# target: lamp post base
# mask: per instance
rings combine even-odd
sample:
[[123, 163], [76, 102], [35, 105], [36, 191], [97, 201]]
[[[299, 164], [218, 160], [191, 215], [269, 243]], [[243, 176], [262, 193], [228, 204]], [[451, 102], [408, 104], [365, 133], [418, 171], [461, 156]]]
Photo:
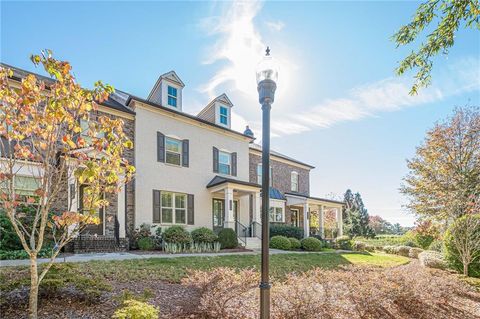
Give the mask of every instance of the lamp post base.
[[261, 282], [259, 286], [260, 290], [260, 318], [263, 319], [269, 319], [270, 317], [270, 290], [271, 286], [269, 282]]

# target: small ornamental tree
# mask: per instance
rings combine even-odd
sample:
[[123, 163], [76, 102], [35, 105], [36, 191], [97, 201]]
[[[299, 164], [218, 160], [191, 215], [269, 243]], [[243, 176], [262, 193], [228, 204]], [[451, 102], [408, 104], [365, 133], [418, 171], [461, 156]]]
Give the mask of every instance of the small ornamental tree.
[[[103, 194], [119, 192], [121, 186], [130, 180], [135, 170], [122, 156], [125, 149], [132, 148], [133, 144], [124, 133], [122, 120], [101, 116], [95, 122], [90, 119], [91, 112], [97, 109], [96, 101], [101, 103], [113, 92], [113, 88], [100, 82], [96, 82], [92, 90], [82, 88], [71, 73], [70, 63], [56, 60], [48, 50], [38, 55], [31, 56], [31, 60], [36, 65], [41, 65], [53, 80], [41, 80], [30, 74], [19, 83], [12, 81], [13, 71], [0, 67], [0, 202], [30, 260], [31, 284], [29, 302], [29, 318], [37, 318], [37, 305], [39, 284], [51, 267], [60, 250], [89, 224], [99, 224], [100, 220], [96, 215], [97, 210], [109, 204]], [[67, 191], [67, 186], [72, 180], [85, 185], [82, 210], [78, 213], [69, 207], [51, 217], [50, 213], [61, 200], [60, 194]], [[40, 273], [37, 264], [37, 257], [44, 244], [44, 240], [47, 229], [51, 230], [55, 246], [50, 261], [43, 266]], [[26, 172], [34, 179], [34, 193], [25, 194], [18, 186]], [[34, 212], [27, 222], [19, 207], [29, 205]], [[87, 127], [80, 123], [88, 123]]]
[[464, 275], [478, 277], [480, 276], [480, 213], [475, 214], [468, 214], [459, 218], [450, 226], [445, 235], [446, 258], [453, 267], [463, 272]]

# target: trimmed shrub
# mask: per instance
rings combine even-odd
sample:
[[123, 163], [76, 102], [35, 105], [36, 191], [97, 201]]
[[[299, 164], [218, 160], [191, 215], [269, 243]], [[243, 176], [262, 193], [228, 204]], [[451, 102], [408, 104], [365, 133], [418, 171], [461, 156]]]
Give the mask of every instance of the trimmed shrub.
[[280, 224], [278, 225], [271, 225], [270, 228], [270, 238], [274, 236], [284, 236], [288, 238], [291, 237], [296, 238], [300, 240], [303, 238], [304, 232], [302, 228], [288, 225]]
[[190, 233], [181, 226], [177, 225], [168, 228], [164, 231], [162, 235], [163, 239], [166, 243], [187, 244], [191, 242], [192, 240]]
[[322, 247], [322, 243], [319, 239], [311, 237], [309, 237], [301, 240], [301, 245], [304, 250], [309, 251], [320, 251]]
[[354, 241], [352, 246], [353, 250], [358, 251], [363, 251], [367, 250], [364, 248], [366, 248], [366, 244], [360, 241]]
[[444, 251], [444, 244], [442, 240], [434, 240], [430, 245], [428, 248], [428, 250], [435, 251], [443, 253]]
[[193, 242], [198, 243], [211, 243], [215, 242], [218, 238], [218, 236], [210, 229], [205, 227], [201, 227], [196, 229], [191, 232], [191, 235]]
[[351, 239], [347, 236], [341, 236], [337, 238], [336, 239], [336, 245], [338, 249], [347, 250], [352, 250], [353, 243]]
[[376, 251], [375, 250], [375, 246], [371, 245], [366, 245], [365, 247], [365, 251], [372, 252]]
[[283, 236], [274, 236], [270, 238], [270, 248], [285, 250], [289, 250], [291, 249], [291, 245], [290, 241], [287, 237]]
[[220, 242], [221, 246], [222, 249], [226, 249], [237, 248], [238, 246], [238, 240], [237, 235], [233, 229], [229, 228], [223, 228], [218, 234], [218, 241]]
[[159, 316], [159, 309], [147, 303], [131, 299], [124, 301], [122, 306], [120, 309], [116, 310], [112, 317], [112, 318], [117, 319], [157, 319]]
[[153, 250], [155, 247], [155, 242], [153, 238], [149, 237], [141, 237], [137, 242], [138, 248], [141, 250]]
[[301, 248], [301, 244], [300, 240], [296, 239], [298, 238], [291, 237], [289, 238], [288, 238], [290, 242], [291, 246], [292, 251], [293, 250], [296, 250]]
[[422, 266], [432, 268], [441, 269], [445, 269], [447, 265], [446, 262], [441, 253], [434, 251], [424, 251], [419, 254], [418, 253], [418, 258]]
[[388, 246], [384, 246], [383, 249], [384, 252], [390, 254], [395, 254], [395, 246], [387, 245]]
[[410, 248], [409, 255], [408, 257], [413, 258], [418, 258], [418, 256], [421, 252], [425, 251], [423, 249], [415, 247], [411, 247], [413, 248]]
[[[472, 277], [480, 277], [480, 249], [474, 249], [477, 247], [480, 240], [480, 214], [473, 214], [469, 215], [466, 215], [456, 219], [450, 226], [444, 236], [445, 252], [445, 258], [449, 266], [453, 269]], [[464, 252], [470, 250], [470, 254], [463, 256], [468, 256], [471, 262], [464, 271], [464, 265], [462, 260], [462, 256], [455, 244], [454, 239], [460, 240], [461, 244], [460, 247], [463, 247]]]
[[411, 247], [407, 246], [396, 246], [393, 250], [395, 254], [406, 257], [409, 257], [409, 255]]

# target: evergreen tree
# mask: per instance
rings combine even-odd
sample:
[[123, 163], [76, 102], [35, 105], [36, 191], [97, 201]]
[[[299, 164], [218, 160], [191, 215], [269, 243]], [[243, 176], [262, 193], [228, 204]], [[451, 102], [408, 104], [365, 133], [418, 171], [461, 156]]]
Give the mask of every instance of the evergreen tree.
[[344, 233], [349, 235], [351, 237], [360, 236], [371, 237], [375, 237], [375, 232], [369, 225], [369, 217], [368, 212], [364, 205], [363, 201], [360, 194], [357, 192], [355, 195], [349, 188], [344, 195], [344, 201], [346, 205], [343, 212], [344, 222]]

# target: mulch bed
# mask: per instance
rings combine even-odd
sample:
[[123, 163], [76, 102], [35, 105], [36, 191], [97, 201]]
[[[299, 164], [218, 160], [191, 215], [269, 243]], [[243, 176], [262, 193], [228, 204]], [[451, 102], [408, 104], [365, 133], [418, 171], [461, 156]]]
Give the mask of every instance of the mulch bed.
[[[38, 311], [39, 318], [51, 319], [68, 318], [74, 319], [81, 318], [111, 318], [114, 312], [120, 305], [120, 297], [123, 291], [127, 290], [136, 295], [140, 295], [147, 290], [153, 293], [153, 297], [147, 302], [160, 307], [161, 318], [179, 318], [186, 317], [195, 310], [199, 300], [199, 294], [193, 289], [179, 284], [175, 284], [157, 281], [133, 281], [129, 283], [120, 283], [110, 282], [113, 288], [111, 293], [107, 293], [96, 303], [90, 303], [79, 299], [74, 290], [63, 289], [56, 297], [44, 298], [40, 297]], [[28, 289], [18, 289], [2, 296], [5, 301], [0, 309], [0, 317], [3, 319], [19, 319], [28, 318]]]

